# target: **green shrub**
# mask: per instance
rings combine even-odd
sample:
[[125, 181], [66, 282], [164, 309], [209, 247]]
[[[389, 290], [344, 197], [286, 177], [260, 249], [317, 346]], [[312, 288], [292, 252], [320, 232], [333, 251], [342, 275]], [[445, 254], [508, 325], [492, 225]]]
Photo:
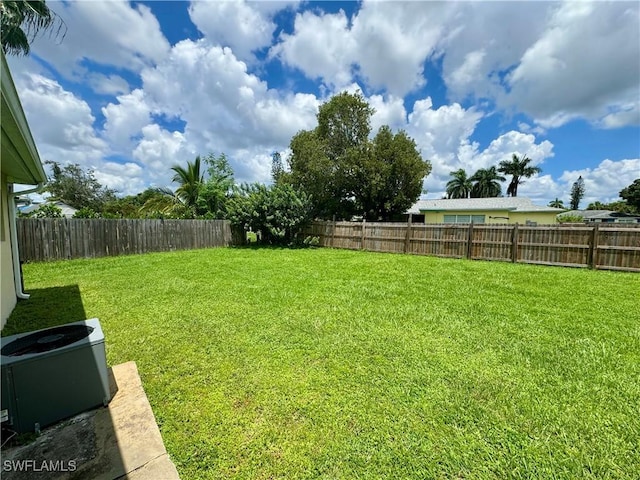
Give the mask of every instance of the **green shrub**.
[[261, 242], [274, 245], [291, 245], [295, 243], [299, 234], [311, 219], [311, 205], [310, 196], [303, 192], [299, 192], [289, 185], [276, 185], [268, 187], [261, 184], [244, 184], [229, 202], [228, 209], [229, 220], [235, 227], [260, 233]]
[[46, 203], [42, 205], [30, 215], [33, 218], [63, 218], [62, 210], [57, 206], [53, 204]]
[[306, 236], [304, 239], [303, 243], [305, 246], [314, 247], [319, 246], [320, 242], [320, 240], [318, 236]]
[[562, 214], [557, 217], [557, 221], [560, 223], [583, 223], [584, 221], [583, 216], [576, 214]]
[[97, 212], [89, 207], [83, 207], [75, 212], [72, 218], [89, 219], [99, 218], [102, 216]]

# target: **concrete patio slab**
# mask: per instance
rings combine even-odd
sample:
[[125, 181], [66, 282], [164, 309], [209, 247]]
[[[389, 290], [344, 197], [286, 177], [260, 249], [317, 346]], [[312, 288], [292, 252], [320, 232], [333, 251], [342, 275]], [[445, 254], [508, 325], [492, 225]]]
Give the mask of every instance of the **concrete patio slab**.
[[141, 383], [135, 362], [128, 362], [111, 368], [111, 387], [113, 398], [107, 407], [80, 414], [62, 423], [47, 429], [32, 443], [2, 452], [2, 480], [19, 479], [56, 479], [65, 480], [88, 479], [111, 480], [121, 479], [142, 480], [172, 480], [179, 479], [177, 471], [167, 454], [156, 421]]

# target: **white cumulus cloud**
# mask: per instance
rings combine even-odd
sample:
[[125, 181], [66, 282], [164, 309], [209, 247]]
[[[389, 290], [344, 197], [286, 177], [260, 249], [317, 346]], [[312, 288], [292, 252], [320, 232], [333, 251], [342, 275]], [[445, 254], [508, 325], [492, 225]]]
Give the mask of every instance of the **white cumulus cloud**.
[[588, 204], [596, 201], [600, 201], [605, 203], [620, 200], [619, 195], [620, 190], [633, 183], [634, 180], [640, 177], [640, 158], [634, 159], [625, 159], [617, 161], [606, 159], [604, 160], [594, 168], [588, 168], [577, 170], [564, 171], [558, 180], [564, 185], [566, 194], [567, 202], [570, 195], [571, 186], [581, 175], [585, 184], [585, 195], [580, 204], [581, 208], [586, 208]]
[[[364, 90], [375, 113], [372, 118], [373, 135], [382, 124], [407, 131], [434, 168], [426, 183], [432, 197], [441, 195], [451, 171], [463, 167], [469, 174], [509, 158], [513, 153], [529, 156], [544, 171], [522, 184], [518, 192], [540, 202], [557, 197], [567, 199], [571, 183], [582, 173], [587, 187], [587, 200], [614, 200], [618, 191], [639, 176], [640, 167], [634, 151], [625, 160], [611, 159], [566, 172], [556, 180], [544, 170], [554, 167], [554, 145], [540, 135], [576, 119], [585, 119], [597, 128], [610, 129], [640, 125], [640, 5], [630, 2], [363, 2], [348, 12], [324, 13], [322, 3], [293, 14], [298, 2], [196, 2], [183, 6], [203, 36], [199, 41], [182, 40], [171, 47], [150, 7], [120, 0], [108, 2], [55, 2], [50, 5], [69, 27], [62, 43], [41, 35], [33, 45], [34, 58], [9, 59], [27, 115], [43, 158], [95, 167], [97, 177], [107, 185], [128, 193], [147, 184], [168, 185], [171, 177], [170, 167], [210, 152], [227, 154], [239, 180], [269, 181], [272, 151], [284, 151], [298, 130], [315, 128], [318, 106], [336, 92]], [[492, 138], [478, 126], [492, 114], [504, 121]], [[317, 90], [293, 91], [275, 85], [297, 85], [300, 71]], [[434, 92], [427, 80], [441, 74], [446, 90]], [[86, 96], [73, 86], [80, 84], [93, 90]], [[283, 68], [283, 78], [266, 74]], [[285, 17], [293, 23], [276, 25]], [[269, 49], [264, 64], [258, 60]]]
[[85, 59], [101, 64], [114, 66], [134, 71], [140, 71], [144, 66], [161, 60], [169, 50], [169, 44], [161, 31], [159, 22], [147, 6], [140, 4], [135, 5], [123, 0], [113, 0], [106, 2], [83, 1], [61, 2], [54, 2], [48, 6], [66, 23], [66, 35], [54, 42], [48, 35], [42, 35], [37, 38], [32, 47], [33, 53], [47, 59], [60, 73], [69, 78], [83, 79], [89, 69], [84, 64]]
[[198, 1], [192, 2], [189, 8], [189, 14], [192, 21], [211, 43], [230, 47], [236, 57], [248, 61], [253, 61], [252, 52], [271, 45], [274, 32], [277, 27], [273, 20], [273, 15], [278, 11], [288, 7], [298, 2], [252, 2], [225, 0], [223, 1]]
[[301, 70], [308, 77], [314, 79], [321, 79], [328, 85], [338, 88], [345, 86], [352, 80], [351, 64], [354, 60], [356, 43], [349, 29], [349, 21], [343, 10], [335, 14], [318, 14], [311, 11], [306, 11], [296, 15], [293, 34], [281, 33], [280, 38], [281, 42], [270, 49], [270, 56], [279, 58], [283, 63]]
[[143, 127], [150, 123], [150, 110], [144, 99], [144, 93], [141, 89], [137, 89], [130, 93], [116, 97], [119, 103], [110, 103], [101, 109], [105, 119], [104, 132], [105, 136], [111, 140], [115, 148], [124, 149], [130, 148], [131, 139], [138, 134]]
[[97, 136], [94, 127], [95, 119], [88, 104], [83, 100], [72, 93], [62, 88], [58, 82], [37, 74], [32, 74], [16, 78], [20, 96], [25, 113], [39, 150], [40, 156], [45, 160], [50, 160], [62, 163], [77, 163], [84, 165], [99, 159], [108, 152], [108, 146], [106, 142]]
[[161, 128], [156, 124], [151, 124], [142, 128], [142, 137], [133, 151], [132, 156], [146, 167], [146, 173], [152, 184], [159, 186], [165, 186], [169, 184], [171, 175], [170, 167], [177, 164], [184, 164], [186, 159], [190, 161], [197, 155], [196, 151], [188, 146], [183, 134], [177, 131], [171, 132]]
[[[525, 111], [545, 127], [557, 127], [576, 117], [580, 117], [595, 121], [608, 114], [611, 108], [631, 113], [623, 121], [638, 125], [640, 119], [637, 107], [629, 109], [628, 105], [637, 105], [640, 97], [640, 10], [637, 4], [622, 2], [566, 2], [554, 13], [541, 37], [527, 49], [518, 65], [507, 79], [511, 89], [506, 101]], [[622, 124], [619, 117], [617, 123]]]
[[270, 167], [270, 153], [276, 149], [284, 147], [298, 130], [313, 128], [319, 103], [316, 97], [311, 94], [279, 92], [268, 88], [267, 84], [255, 75], [248, 73], [246, 64], [236, 58], [231, 49], [213, 46], [203, 39], [197, 42], [187, 40], [177, 43], [165, 60], [155, 67], [144, 70], [142, 76], [146, 101], [156, 113], [179, 118], [186, 123], [182, 138], [190, 148], [197, 153], [226, 152], [233, 167], [243, 168], [248, 151], [257, 153], [261, 167], [258, 172]]
[[106, 75], [96, 72], [92, 72], [87, 75], [88, 83], [95, 92], [104, 95], [118, 95], [126, 93], [129, 91], [129, 84], [125, 79], [118, 75], [114, 74]]
[[415, 101], [412, 112], [408, 117], [407, 131], [416, 141], [424, 159], [430, 160], [433, 167], [427, 186], [432, 189], [444, 176], [448, 176], [449, 172], [463, 167], [459, 158], [459, 153], [469, 145], [469, 138], [474, 131], [483, 114], [475, 109], [465, 109], [458, 104], [444, 105], [434, 110], [431, 98]]

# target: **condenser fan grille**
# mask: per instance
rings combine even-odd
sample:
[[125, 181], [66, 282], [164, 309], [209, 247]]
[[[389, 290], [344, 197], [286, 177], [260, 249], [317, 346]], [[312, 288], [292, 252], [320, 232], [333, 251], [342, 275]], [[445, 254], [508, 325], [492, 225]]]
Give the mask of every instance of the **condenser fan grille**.
[[86, 325], [69, 325], [49, 329], [31, 334], [17, 339], [4, 346], [1, 350], [1, 355], [15, 357], [30, 354], [46, 352], [69, 345], [89, 336], [93, 332], [94, 328]]

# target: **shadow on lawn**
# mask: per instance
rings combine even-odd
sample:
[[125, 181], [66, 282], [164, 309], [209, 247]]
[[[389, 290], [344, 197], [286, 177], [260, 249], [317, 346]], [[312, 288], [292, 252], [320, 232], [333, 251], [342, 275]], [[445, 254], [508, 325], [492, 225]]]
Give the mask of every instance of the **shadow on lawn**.
[[79, 285], [69, 285], [67, 286], [46, 288], [29, 290], [30, 298], [26, 300], [19, 300], [2, 331], [2, 336], [6, 336], [61, 325], [86, 319], [86, 315], [82, 301]]
[[253, 244], [239, 245], [234, 245], [230, 247], [234, 249], [247, 250], [275, 250], [279, 251], [307, 249], [312, 247], [292, 245], [291, 246], [283, 245], [275, 245], [265, 244], [251, 243]]
[[[42, 353], [39, 361], [30, 360], [29, 373], [40, 380], [48, 376], [54, 379], [42, 386], [22, 380], [24, 396], [19, 399], [26, 405], [34, 405], [39, 402], [55, 406], [55, 416], [45, 409], [36, 412], [47, 420], [41, 433], [36, 435], [30, 425], [21, 425], [22, 434], [12, 430], [12, 425], [2, 424], [2, 479], [34, 480], [44, 478], [41, 466], [49, 466], [47, 478], [69, 478], [73, 479], [96, 478], [129, 478], [130, 472], [158, 458], [161, 446], [147, 433], [153, 417], [138, 400], [143, 393], [135, 366], [122, 367], [118, 370], [122, 384], [118, 385], [118, 377], [112, 369], [108, 370], [108, 391], [104, 387], [104, 368], [93, 345], [89, 348], [69, 348], [60, 353], [59, 360], [52, 361], [51, 353]], [[29, 290], [30, 298], [18, 302], [1, 333], [5, 336], [57, 326], [87, 319], [78, 284]], [[51, 387], [61, 385], [68, 387], [74, 384], [83, 386], [87, 391], [73, 393]], [[114, 398], [123, 386], [129, 393]], [[21, 366], [19, 372], [25, 372], [27, 367]], [[50, 356], [45, 362], [43, 355]]]

